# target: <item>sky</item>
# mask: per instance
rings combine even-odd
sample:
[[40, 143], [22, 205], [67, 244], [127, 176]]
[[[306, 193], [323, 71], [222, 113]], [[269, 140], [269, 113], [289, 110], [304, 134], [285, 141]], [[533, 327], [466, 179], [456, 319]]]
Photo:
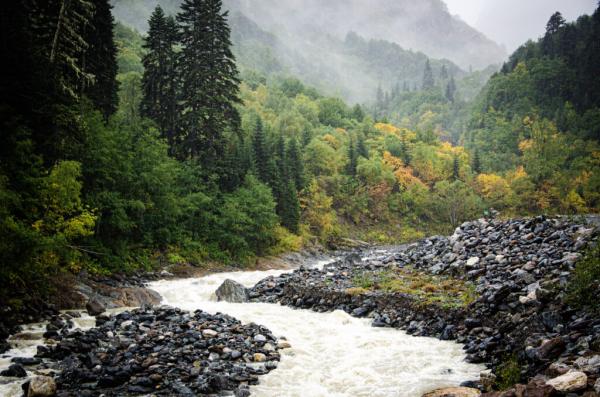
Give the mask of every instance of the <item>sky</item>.
[[529, 39], [536, 39], [544, 34], [546, 22], [555, 11], [560, 11], [568, 22], [583, 14], [591, 14], [598, 4], [597, 0], [444, 0], [448, 6], [450, 13], [456, 15], [491, 39], [506, 47], [507, 51], [511, 52]]

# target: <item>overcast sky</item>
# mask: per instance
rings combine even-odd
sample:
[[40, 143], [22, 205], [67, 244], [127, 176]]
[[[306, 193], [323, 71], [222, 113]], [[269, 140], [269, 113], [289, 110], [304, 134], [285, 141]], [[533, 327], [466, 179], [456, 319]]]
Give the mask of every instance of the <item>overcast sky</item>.
[[536, 39], [544, 33], [546, 23], [551, 15], [556, 11], [560, 11], [569, 22], [584, 13], [591, 14], [597, 6], [597, 0], [444, 0], [447, 4], [451, 14], [459, 15], [463, 20], [483, 33], [491, 39], [504, 46], [510, 52], [529, 39]]

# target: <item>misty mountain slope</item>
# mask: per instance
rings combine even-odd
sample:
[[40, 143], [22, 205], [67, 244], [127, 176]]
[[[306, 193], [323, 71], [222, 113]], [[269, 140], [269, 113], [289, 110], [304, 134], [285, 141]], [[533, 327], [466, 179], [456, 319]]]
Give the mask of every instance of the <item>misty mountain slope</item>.
[[[240, 5], [231, 4], [232, 8], [229, 18], [232, 31], [233, 49], [241, 70], [254, 70], [268, 77], [285, 76], [293, 76], [329, 95], [340, 96], [350, 102], [365, 102], [373, 100], [377, 89], [380, 85], [384, 90], [391, 90], [394, 86], [406, 84], [411, 87], [420, 87], [424, 68], [428, 58], [425, 54], [404, 49], [397, 44], [382, 40], [368, 40], [353, 32], [339, 36], [316, 24], [301, 32], [273, 27], [275, 33], [265, 30], [262, 26], [239, 11]], [[149, 15], [159, 1], [117, 0], [114, 4], [114, 13], [117, 19], [133, 27], [145, 29], [141, 22], [145, 15]], [[452, 76], [459, 78], [465, 74], [459, 67], [447, 60], [430, 60], [435, 75], [439, 75], [443, 64]], [[175, 14], [179, 7], [179, 0], [160, 0], [161, 5], [167, 13]]]
[[433, 58], [448, 58], [465, 69], [471, 66], [479, 69], [505, 60], [507, 54], [503, 48], [461, 20], [451, 15], [442, 0], [422, 0], [417, 2], [409, 0], [375, 0], [367, 2], [360, 0], [330, 0], [326, 2], [315, 0], [289, 0], [284, 2], [276, 0], [226, 0], [225, 4], [228, 8], [241, 11], [265, 29], [279, 34], [283, 31], [288, 31], [301, 38], [308, 32], [319, 31], [342, 38], [351, 30], [367, 38], [381, 39], [396, 43], [403, 47], [420, 51]]

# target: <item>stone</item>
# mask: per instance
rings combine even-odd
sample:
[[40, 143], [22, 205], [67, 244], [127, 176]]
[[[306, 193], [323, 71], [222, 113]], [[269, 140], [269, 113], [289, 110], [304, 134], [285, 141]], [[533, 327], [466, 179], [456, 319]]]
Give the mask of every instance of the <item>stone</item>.
[[595, 383], [594, 385], [594, 389], [596, 393], [600, 394], [600, 378], [598, 378]]
[[53, 378], [48, 376], [43, 376], [35, 376], [30, 380], [28, 389], [27, 393], [27, 397], [50, 397], [55, 395], [57, 391], [57, 387], [55, 382]]
[[477, 389], [473, 388], [461, 387], [451, 387], [445, 388], [437, 389], [428, 393], [426, 393], [421, 397], [477, 397], [481, 396], [481, 392]]
[[585, 389], [587, 386], [587, 376], [585, 373], [578, 371], [570, 371], [565, 374], [549, 380], [545, 383], [551, 386], [558, 391], [565, 393], [572, 392], [576, 392]]
[[588, 374], [600, 374], [600, 355], [596, 355], [589, 357], [581, 357], [576, 360], [574, 364], [576, 368]]
[[281, 349], [286, 349], [291, 348], [291, 344], [287, 341], [283, 340], [279, 340], [277, 344], [278, 348]]
[[263, 335], [262, 334], [258, 334], [254, 336], [253, 340], [256, 342], [262, 343], [266, 342], [267, 338]]
[[18, 364], [11, 364], [8, 369], [4, 370], [5, 371], [0, 372], [0, 376], [12, 377], [23, 378], [27, 376], [27, 374], [25, 370], [22, 365], [17, 363]]
[[91, 298], [86, 304], [86, 309], [89, 315], [94, 316], [100, 315], [106, 311], [105, 307], [99, 300], [95, 298]]
[[214, 330], [210, 329], [205, 329], [202, 331], [202, 335], [207, 338], [213, 338], [217, 336], [218, 334], [218, 332]]
[[543, 342], [537, 350], [537, 354], [539, 359], [544, 360], [550, 360], [555, 358], [559, 356], [566, 348], [565, 343], [560, 337], [557, 337]]
[[262, 362], [266, 361], [266, 355], [262, 353], [255, 353], [253, 356], [253, 361], [256, 362]]
[[466, 261], [466, 265], [468, 268], [472, 268], [478, 266], [476, 265], [480, 262], [480, 258], [478, 257], [471, 257]]
[[248, 289], [241, 284], [235, 281], [227, 278], [215, 292], [218, 301], [224, 301], [234, 303], [243, 303], [249, 301], [249, 293]]
[[496, 381], [496, 375], [491, 372], [491, 370], [485, 370], [487, 371], [482, 371], [480, 374], [480, 382], [483, 387], [484, 392], [485, 391], [492, 391], [494, 385]]

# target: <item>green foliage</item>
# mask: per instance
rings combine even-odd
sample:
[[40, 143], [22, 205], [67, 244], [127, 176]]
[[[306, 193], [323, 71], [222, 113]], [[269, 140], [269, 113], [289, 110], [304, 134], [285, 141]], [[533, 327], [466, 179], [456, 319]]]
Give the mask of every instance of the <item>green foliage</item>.
[[496, 383], [496, 387], [500, 390], [504, 390], [508, 389], [512, 387], [516, 384], [520, 382], [521, 378], [521, 368], [516, 355], [512, 355], [504, 358], [501, 364], [497, 367], [496, 372], [497, 378]]
[[600, 303], [597, 298], [597, 292], [600, 287], [600, 244], [596, 243], [595, 245], [587, 250], [584, 255], [577, 263], [568, 285], [567, 292], [566, 301], [575, 307], [580, 308], [585, 308], [597, 314], [600, 313]]

